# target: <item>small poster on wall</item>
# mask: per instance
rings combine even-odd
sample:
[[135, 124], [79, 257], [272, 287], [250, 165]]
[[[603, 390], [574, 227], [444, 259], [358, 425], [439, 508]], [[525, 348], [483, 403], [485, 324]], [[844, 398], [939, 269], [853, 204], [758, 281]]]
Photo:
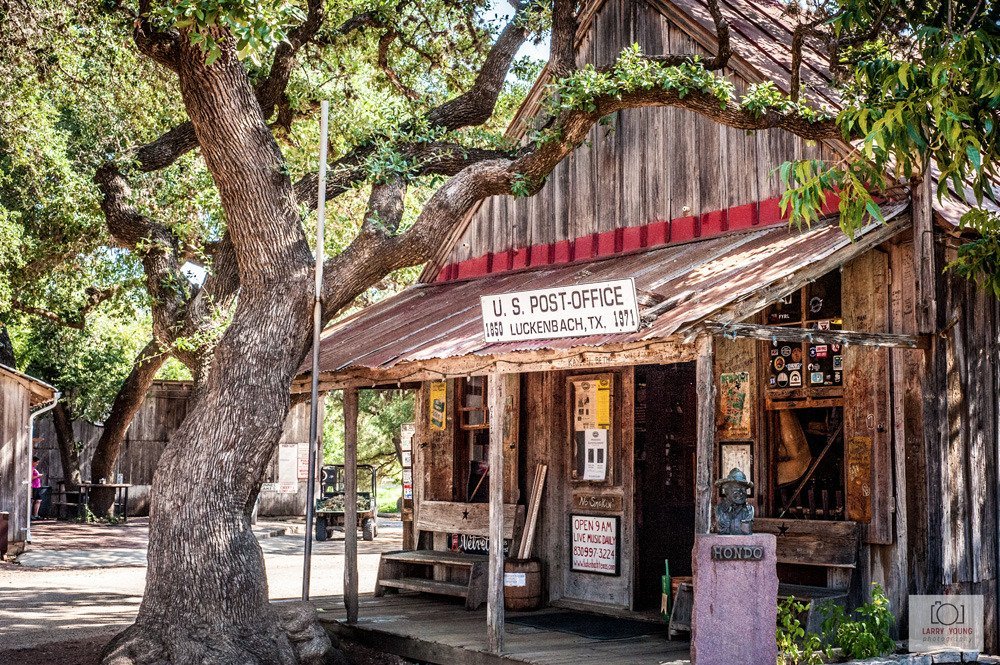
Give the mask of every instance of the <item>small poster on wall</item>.
[[572, 552], [571, 567], [572, 571], [609, 575], [618, 575], [619, 533], [619, 516], [571, 515], [571, 537]]
[[583, 480], [605, 481], [607, 473], [607, 463], [608, 441], [606, 429], [588, 429], [584, 431], [585, 453], [585, 464]]
[[611, 379], [603, 376], [575, 379], [570, 382], [573, 410], [572, 414], [574, 454], [573, 479], [596, 482], [604, 482], [609, 481], [611, 409]]
[[[751, 434], [751, 411], [748, 396], [750, 392], [750, 372], [739, 372], [737, 373], [724, 373], [720, 374], [721, 393], [719, 403], [721, 425], [719, 429], [719, 436], [723, 438], [749, 438]], [[785, 368], [785, 364], [782, 357], [778, 356], [776, 360]]]
[[435, 381], [430, 383], [429, 415], [430, 423], [430, 428], [433, 430], [442, 431], [446, 429], [447, 417], [447, 382], [443, 381]]
[[283, 443], [279, 445], [278, 464], [278, 489], [279, 493], [293, 494], [298, 492], [298, 453], [299, 447], [297, 443]]
[[574, 381], [574, 430], [578, 432], [586, 430], [599, 428], [606, 429], [610, 428], [610, 380], [589, 380]]

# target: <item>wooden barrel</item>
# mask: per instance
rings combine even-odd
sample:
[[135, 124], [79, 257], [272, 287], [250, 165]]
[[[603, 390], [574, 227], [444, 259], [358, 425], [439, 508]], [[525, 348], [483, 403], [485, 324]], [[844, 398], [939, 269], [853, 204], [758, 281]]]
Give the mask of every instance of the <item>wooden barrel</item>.
[[542, 578], [541, 561], [534, 559], [506, 559], [505, 564], [504, 587], [505, 609], [512, 611], [525, 611], [538, 609], [542, 602]]

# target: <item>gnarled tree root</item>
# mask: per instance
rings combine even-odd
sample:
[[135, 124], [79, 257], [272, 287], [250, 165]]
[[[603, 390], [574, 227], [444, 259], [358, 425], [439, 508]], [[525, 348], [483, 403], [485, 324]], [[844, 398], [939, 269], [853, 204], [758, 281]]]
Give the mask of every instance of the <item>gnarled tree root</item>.
[[166, 622], [151, 622], [142, 618], [118, 635], [106, 646], [101, 659], [102, 665], [349, 665], [349, 661], [318, 621], [315, 609], [306, 602], [272, 603], [273, 614], [252, 628], [227, 626], [222, 623], [194, 627], [186, 626], [181, 628]]

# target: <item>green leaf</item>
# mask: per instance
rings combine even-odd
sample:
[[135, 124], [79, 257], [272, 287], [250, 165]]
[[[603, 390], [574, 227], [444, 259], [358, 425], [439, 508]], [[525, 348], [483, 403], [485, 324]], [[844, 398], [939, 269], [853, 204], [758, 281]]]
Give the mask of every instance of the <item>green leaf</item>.
[[976, 170], [981, 169], [982, 160], [980, 151], [974, 146], [970, 144], [966, 146], [966, 154]]

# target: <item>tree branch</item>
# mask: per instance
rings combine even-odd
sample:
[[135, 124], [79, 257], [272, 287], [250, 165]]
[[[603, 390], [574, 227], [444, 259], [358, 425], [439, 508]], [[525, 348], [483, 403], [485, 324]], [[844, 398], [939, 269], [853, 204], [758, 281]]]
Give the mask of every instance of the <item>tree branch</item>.
[[377, 63], [392, 85], [402, 94], [412, 101], [418, 100], [420, 96], [417, 92], [403, 83], [388, 62], [388, 56], [389, 48], [394, 41], [398, 38], [398, 33], [394, 30], [388, 30], [380, 37], [378, 47]]
[[176, 72], [179, 65], [179, 36], [177, 32], [173, 31], [166, 32], [158, 31], [152, 26], [149, 20], [150, 0], [140, 0], [138, 17], [135, 21], [133, 33], [133, 39], [140, 52], [172, 71]]
[[[418, 165], [409, 175], [410, 179], [421, 176], [436, 175], [453, 176], [468, 166], [483, 160], [515, 156], [512, 152], [468, 147], [448, 142], [396, 145], [396, 149], [409, 163]], [[327, 181], [326, 195], [328, 200], [335, 198], [366, 180], [369, 174], [364, 159], [371, 154], [370, 150], [366, 152], [353, 152], [331, 165]], [[318, 174], [312, 173], [304, 176], [294, 184], [297, 200], [309, 210], [315, 210], [317, 203]]]
[[441, 187], [426, 204], [412, 228], [400, 235], [388, 238], [362, 233], [339, 255], [330, 259], [326, 268], [328, 277], [324, 286], [324, 319], [329, 320], [344, 306], [352, 301], [363, 288], [392, 271], [428, 260], [444, 241], [454, 225], [479, 201], [489, 196], [511, 194], [515, 184], [525, 184], [531, 193], [537, 192], [556, 165], [583, 142], [591, 129], [602, 117], [625, 109], [658, 106], [673, 106], [693, 111], [724, 125], [744, 130], [783, 129], [805, 138], [818, 139], [842, 138], [834, 120], [809, 122], [795, 112], [781, 113], [772, 111], [757, 115], [732, 105], [721, 107], [718, 97], [701, 91], [687, 91], [682, 98], [675, 90], [652, 89], [600, 96], [593, 100], [594, 111], [568, 110], [553, 119], [552, 131], [548, 138], [528, 146], [523, 153], [515, 158], [484, 160], [468, 165]]
[[176, 239], [167, 228], [138, 213], [130, 203], [131, 191], [129, 184], [113, 164], [107, 163], [98, 169], [94, 179], [102, 194], [101, 207], [104, 213], [110, 233], [120, 245], [136, 253], [141, 259], [146, 277], [146, 287], [153, 300], [153, 333], [162, 343], [174, 339], [176, 322], [181, 318], [192, 287], [180, 269], [179, 252]]
[[552, 27], [550, 38], [550, 44], [549, 67], [552, 72], [552, 78], [557, 80], [566, 76], [575, 68], [576, 49], [575, 43], [578, 24], [575, 9], [576, 4], [575, 0], [553, 0]]

